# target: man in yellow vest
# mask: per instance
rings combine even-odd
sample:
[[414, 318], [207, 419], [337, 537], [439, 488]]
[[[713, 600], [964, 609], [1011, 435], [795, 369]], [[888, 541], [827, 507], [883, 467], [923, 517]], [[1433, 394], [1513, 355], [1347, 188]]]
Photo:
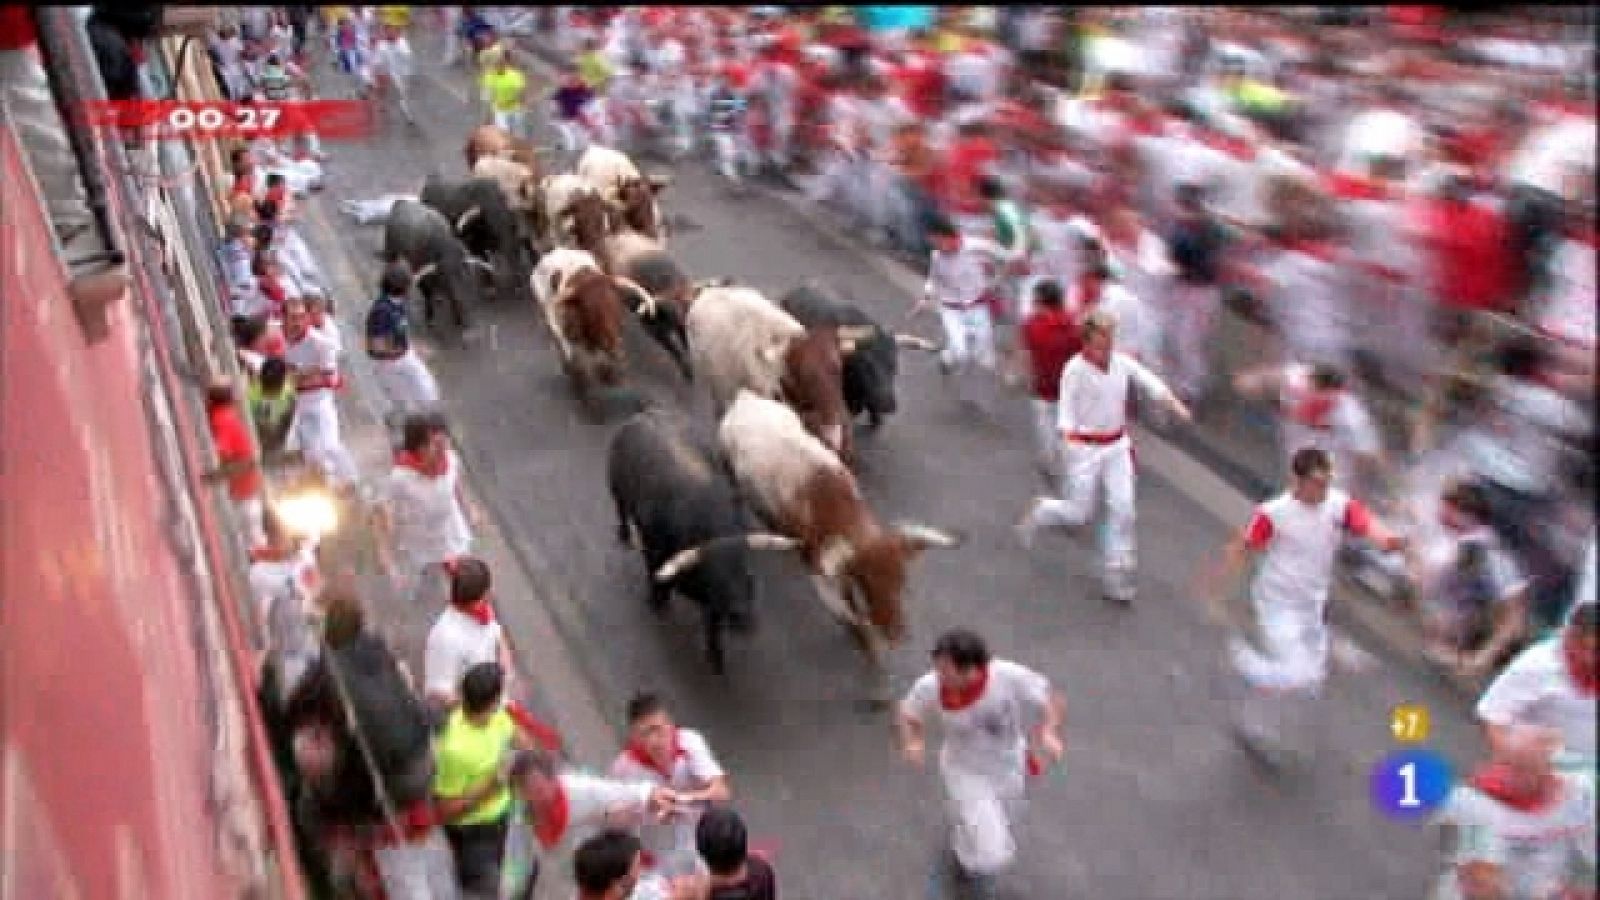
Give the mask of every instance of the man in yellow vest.
[[500, 886], [502, 858], [513, 810], [508, 780], [510, 764], [521, 743], [517, 726], [502, 704], [503, 672], [499, 664], [491, 662], [472, 666], [463, 676], [460, 689], [461, 705], [452, 711], [434, 743], [435, 772], [433, 787], [436, 811], [452, 850], [458, 884], [466, 896], [496, 897]]
[[491, 47], [479, 58], [485, 67], [480, 84], [483, 99], [494, 124], [517, 136], [523, 136], [522, 120], [527, 84], [525, 75], [512, 65], [503, 47]]

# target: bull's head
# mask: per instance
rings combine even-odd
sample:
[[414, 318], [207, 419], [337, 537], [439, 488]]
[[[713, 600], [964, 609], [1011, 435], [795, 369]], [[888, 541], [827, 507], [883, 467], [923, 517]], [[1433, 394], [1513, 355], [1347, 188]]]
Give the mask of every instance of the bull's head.
[[622, 227], [659, 240], [664, 236], [656, 200], [657, 186], [641, 178], [631, 178], [619, 184], [617, 199]]
[[875, 537], [853, 546], [841, 546], [833, 560], [825, 559], [825, 575], [831, 576], [847, 594], [846, 600], [854, 608], [862, 608], [872, 627], [891, 643], [899, 643], [907, 633], [904, 606], [904, 595], [910, 564], [929, 547], [957, 547], [965, 538], [960, 534], [913, 522], [901, 522]]

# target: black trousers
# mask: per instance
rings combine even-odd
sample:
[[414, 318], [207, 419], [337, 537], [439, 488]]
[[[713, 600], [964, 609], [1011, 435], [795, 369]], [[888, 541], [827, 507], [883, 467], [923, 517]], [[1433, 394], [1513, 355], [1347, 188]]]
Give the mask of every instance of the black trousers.
[[466, 825], [447, 825], [444, 830], [452, 851], [458, 885], [468, 898], [491, 900], [498, 897], [501, 877], [501, 866], [510, 819], [509, 813], [498, 820]]

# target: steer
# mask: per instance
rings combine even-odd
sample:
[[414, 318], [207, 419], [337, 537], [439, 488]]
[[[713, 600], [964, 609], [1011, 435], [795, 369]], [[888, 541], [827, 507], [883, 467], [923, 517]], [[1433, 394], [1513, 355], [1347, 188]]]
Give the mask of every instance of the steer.
[[[962, 539], [949, 532], [917, 523], [882, 524], [868, 507], [851, 472], [819, 441], [808, 433], [792, 409], [748, 391], [741, 391], [720, 423], [718, 437], [740, 491], [781, 535], [795, 539], [827, 608], [854, 633], [879, 681], [876, 700], [883, 701], [888, 687], [882, 659], [885, 646], [900, 643], [906, 632], [903, 598], [909, 564], [930, 546], [953, 547]], [[663, 575], [673, 575], [692, 550], [663, 567]]]
[[937, 351], [940, 345], [915, 335], [889, 332], [856, 306], [846, 303], [820, 284], [809, 282], [788, 291], [780, 301], [781, 307], [808, 329], [830, 326], [842, 329], [867, 329], [870, 337], [855, 344], [853, 350], [844, 355], [842, 377], [844, 402], [852, 418], [867, 412], [870, 426], [875, 429], [881, 425], [883, 417], [896, 412], [895, 381], [898, 367], [897, 348], [904, 347], [926, 351]]
[[[608, 449], [607, 478], [618, 519], [618, 540], [630, 542], [642, 554], [650, 575], [649, 603], [657, 614], [665, 613], [673, 590], [692, 600], [702, 612], [707, 658], [718, 675], [725, 673], [722, 633], [729, 628], [746, 633], [755, 625], [756, 584], [750, 570], [751, 552], [758, 549], [788, 549], [797, 543], [780, 535], [752, 532], [752, 517], [728, 479], [714, 440], [676, 412], [654, 407], [631, 417], [615, 434]], [[672, 559], [679, 558], [672, 571], [663, 567]]]
[[842, 353], [853, 352], [855, 342], [871, 335], [862, 329], [806, 328], [758, 292], [747, 287], [710, 286], [696, 294], [688, 314], [687, 329], [693, 367], [708, 380], [716, 414], [724, 413], [739, 390], [745, 389], [767, 398], [785, 400], [798, 412], [807, 428], [843, 459], [848, 459], [852, 449], [841, 384]]
[[665, 181], [646, 178], [628, 156], [614, 149], [596, 144], [588, 147], [576, 163], [574, 172], [601, 194], [619, 224], [623, 224], [664, 243], [667, 237], [656, 196], [666, 185]]
[[541, 260], [532, 277], [532, 288], [561, 353], [563, 370], [582, 387], [597, 378], [603, 385], [614, 385], [619, 379], [625, 366], [621, 337], [621, 306], [623, 293], [632, 294], [642, 305], [652, 303], [642, 290], [630, 282], [606, 276], [591, 255], [582, 251], [561, 247], [553, 250]]
[[[599, 194], [590, 184], [573, 173], [567, 172], [552, 177], [541, 185], [541, 198], [547, 231], [543, 238], [547, 246], [541, 249], [547, 250], [556, 246], [580, 246], [574, 236], [576, 207], [585, 195], [592, 195], [598, 200]], [[602, 227], [605, 221], [603, 205], [599, 205]]]

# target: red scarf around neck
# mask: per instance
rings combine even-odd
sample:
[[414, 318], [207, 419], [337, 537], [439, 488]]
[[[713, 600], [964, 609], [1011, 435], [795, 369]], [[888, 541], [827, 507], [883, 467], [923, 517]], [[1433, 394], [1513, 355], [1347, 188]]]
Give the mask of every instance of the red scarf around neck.
[[453, 608], [466, 615], [481, 625], [488, 625], [494, 622], [496, 618], [494, 609], [488, 597], [484, 597], [479, 600], [469, 604], [458, 604]]
[[674, 729], [671, 738], [671, 759], [667, 765], [660, 765], [643, 744], [635, 740], [630, 739], [625, 748], [625, 754], [638, 764], [659, 774], [666, 783], [671, 781], [675, 763], [686, 755], [676, 729]]
[[988, 667], [981, 668], [976, 678], [968, 685], [963, 688], [947, 688], [941, 684], [939, 694], [941, 707], [948, 712], [960, 711], [969, 708], [981, 698], [985, 691], [989, 676]]
[[431, 479], [435, 479], [441, 477], [449, 471], [449, 454], [440, 454], [436, 460], [430, 462], [415, 454], [403, 450], [396, 453], [394, 460], [396, 466], [409, 469]]
[[1490, 763], [1481, 769], [1470, 779], [1470, 783], [1478, 790], [1511, 808], [1524, 813], [1537, 813], [1548, 809], [1561, 795], [1559, 779], [1552, 774], [1544, 783], [1532, 789], [1519, 785], [1507, 765], [1503, 763]]
[[539, 810], [534, 829], [535, 836], [546, 850], [552, 850], [565, 835], [570, 823], [571, 812], [570, 803], [564, 784], [557, 780], [555, 796], [547, 808]]
[[1339, 399], [1338, 391], [1320, 391], [1312, 389], [1300, 392], [1291, 406], [1291, 418], [1300, 424], [1319, 431], [1326, 431], [1329, 427], [1329, 418], [1334, 410]]
[[1600, 692], [1600, 668], [1593, 657], [1580, 652], [1578, 641], [1564, 637], [1562, 641], [1562, 654], [1568, 676], [1581, 693], [1591, 697]]

